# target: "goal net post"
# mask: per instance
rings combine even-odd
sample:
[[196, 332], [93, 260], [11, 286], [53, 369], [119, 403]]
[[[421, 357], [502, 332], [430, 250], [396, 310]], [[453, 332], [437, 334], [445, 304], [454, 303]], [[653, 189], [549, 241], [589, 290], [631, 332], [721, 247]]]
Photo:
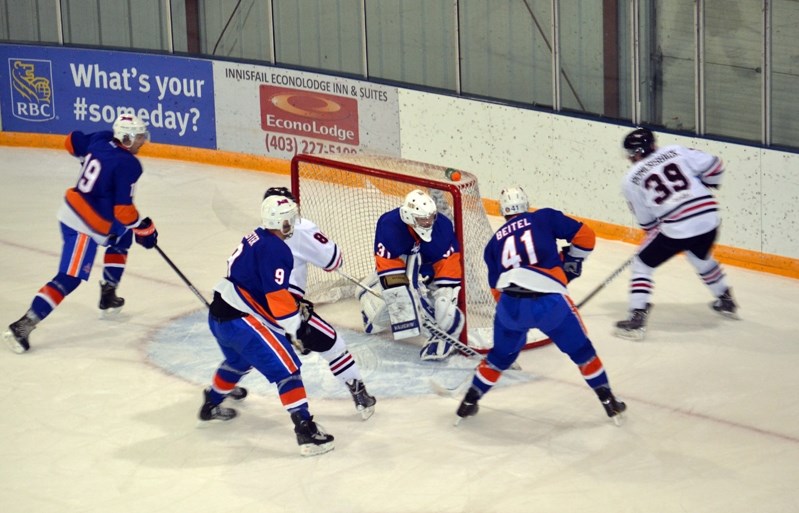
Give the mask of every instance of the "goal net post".
[[[435, 200], [440, 214], [447, 216], [453, 223], [462, 256], [463, 285], [458, 305], [465, 314], [466, 325], [462, 335], [463, 342], [478, 350], [487, 350], [492, 346], [495, 303], [487, 282], [487, 269], [483, 259], [483, 248], [494, 233], [484, 207], [475, 175], [461, 170], [459, 181], [448, 177], [449, 168], [384, 155], [362, 154], [323, 156], [301, 154], [294, 157], [291, 163], [291, 186], [300, 206], [300, 215], [318, 224], [321, 231], [340, 246], [346, 273], [360, 280], [374, 272], [374, 233], [377, 220], [384, 213], [400, 206], [405, 196], [414, 189], [423, 189]], [[310, 265], [306, 295], [310, 301], [322, 303], [353, 297], [359, 292], [359, 287], [337, 273], [331, 273]], [[542, 335], [531, 332], [533, 338], [526, 345], [533, 348]]]

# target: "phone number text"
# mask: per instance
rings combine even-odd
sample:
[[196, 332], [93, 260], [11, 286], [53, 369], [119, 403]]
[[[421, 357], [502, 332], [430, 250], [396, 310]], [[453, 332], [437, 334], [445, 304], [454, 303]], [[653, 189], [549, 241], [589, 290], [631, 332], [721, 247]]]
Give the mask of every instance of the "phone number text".
[[331, 143], [326, 143], [314, 141], [287, 135], [267, 133], [265, 137], [265, 144], [267, 152], [285, 152], [295, 154], [354, 154], [357, 152], [356, 148], [350, 146]]

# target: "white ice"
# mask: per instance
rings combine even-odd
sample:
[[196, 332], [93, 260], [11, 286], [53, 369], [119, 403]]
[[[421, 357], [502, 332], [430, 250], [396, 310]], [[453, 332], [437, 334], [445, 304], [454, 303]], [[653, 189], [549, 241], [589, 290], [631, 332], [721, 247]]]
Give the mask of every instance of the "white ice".
[[[457, 401], [432, 394], [429, 379], [456, 385], [468, 377], [474, 362], [459, 356], [447, 364], [419, 363], [415, 347], [361, 334], [357, 306], [350, 301], [318, 308], [345, 335], [378, 402], [375, 415], [364, 423], [357, 415], [350, 399], [316, 356], [306, 358], [304, 368], [312, 413], [336, 439], [335, 451], [315, 458], [300, 457], [289, 418], [264, 378], [252, 372], [245, 381], [252, 390], [233, 422], [198, 426], [197, 415], [204, 388], [220, 358], [204, 321], [204, 306], [157, 253], [134, 245], [119, 292], [128, 302], [117, 320], [99, 320], [100, 255], [90, 278], [32, 333], [32, 351], [19, 356], [0, 346], [0, 374], [4, 383], [0, 419], [0, 513], [313, 512], [588, 512], [794, 513], [799, 510], [799, 314], [799, 281], [726, 266], [727, 275], [740, 305], [741, 321], [724, 320], [707, 307], [712, 298], [683, 257], [668, 263], [656, 272], [655, 306], [645, 342], [633, 342], [612, 337], [611, 326], [626, 314], [628, 272], [623, 274], [582, 308], [583, 317], [616, 392], [629, 405], [625, 425], [614, 427], [572, 363], [553, 346], [527, 351], [519, 358], [524, 372], [503, 377], [503, 384], [482, 399], [480, 414], [453, 427]], [[246, 230], [257, 225], [260, 199], [265, 187], [287, 185], [289, 177], [143, 157], [145, 172], [137, 190], [137, 206], [157, 223], [160, 247], [205, 296], [225, 271], [225, 261]], [[61, 240], [55, 215], [64, 191], [76, 179], [78, 164], [63, 151], [1, 147], [2, 177], [0, 192], [0, 272], [2, 327], [22, 316], [37, 290], [56, 273]], [[634, 246], [601, 240], [571, 292], [578, 302], [631, 254]]]

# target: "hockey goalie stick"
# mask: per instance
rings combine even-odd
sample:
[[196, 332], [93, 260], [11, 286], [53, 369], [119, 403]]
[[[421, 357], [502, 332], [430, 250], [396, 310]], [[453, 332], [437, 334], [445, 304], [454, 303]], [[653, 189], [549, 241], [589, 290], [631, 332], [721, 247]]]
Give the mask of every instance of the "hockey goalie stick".
[[[470, 357], [483, 359], [483, 355], [474, 349], [454, 338], [448, 334], [436, 325], [434, 320], [430, 319], [424, 308], [421, 308], [422, 316], [422, 326], [437, 337], [453, 345], [463, 353]], [[382, 295], [378, 292], [362, 283], [340, 268], [336, 270], [341, 276], [355, 284], [367, 292], [377, 297], [382, 299]]]
[[188, 287], [203, 303], [207, 308], [210, 308], [210, 305], [203, 295], [200, 293], [188, 279], [156, 243], [154, 247], [167, 263], [178, 275]]
[[632, 256], [627, 260], [618, 268], [614, 271], [603, 281], [596, 287], [583, 299], [575, 305], [579, 309], [597, 294], [602, 290], [618, 276], [623, 271], [631, 264], [635, 256]]

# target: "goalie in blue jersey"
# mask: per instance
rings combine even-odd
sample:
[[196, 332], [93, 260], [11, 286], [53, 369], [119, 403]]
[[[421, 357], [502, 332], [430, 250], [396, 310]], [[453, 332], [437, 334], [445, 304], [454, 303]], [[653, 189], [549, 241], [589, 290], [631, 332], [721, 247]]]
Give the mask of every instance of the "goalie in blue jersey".
[[359, 294], [365, 333], [375, 333], [390, 329], [395, 339], [414, 337], [425, 332], [423, 325], [433, 323], [448, 337], [443, 338], [433, 333], [426, 333], [429, 338], [419, 354], [422, 360], [442, 360], [453, 354], [456, 348], [448, 339], [458, 339], [464, 326], [464, 316], [458, 306], [458, 300], [462, 285], [461, 253], [452, 222], [444, 215], [438, 215], [437, 205], [431, 196], [417, 188], [407, 194], [401, 206], [385, 213], [378, 219], [375, 232], [374, 251], [376, 273], [364, 280], [365, 287], [380, 292], [381, 298], [361, 290]]

